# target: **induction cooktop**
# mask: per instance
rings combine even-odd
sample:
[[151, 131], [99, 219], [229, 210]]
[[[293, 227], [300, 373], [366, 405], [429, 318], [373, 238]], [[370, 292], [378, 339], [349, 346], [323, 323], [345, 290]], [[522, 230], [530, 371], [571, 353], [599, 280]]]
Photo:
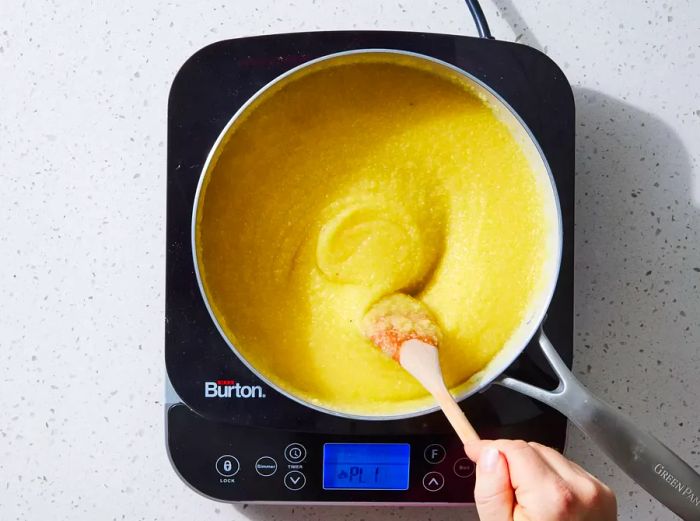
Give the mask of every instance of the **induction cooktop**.
[[[175, 471], [191, 488], [212, 499], [229, 502], [389, 504], [465, 504], [473, 502], [474, 466], [463, 454], [460, 442], [440, 412], [392, 421], [357, 421], [310, 409], [280, 394], [255, 376], [235, 355], [216, 329], [202, 298], [194, 270], [191, 245], [191, 216], [196, 187], [208, 154], [220, 132], [241, 105], [261, 87], [289, 69], [321, 56], [354, 49], [396, 49], [428, 55], [462, 68], [497, 92], [523, 119], [539, 143], [557, 184], [563, 218], [564, 240], [560, 278], [546, 318], [547, 333], [565, 361], [571, 365], [573, 336], [574, 114], [572, 90], [561, 70], [545, 55], [527, 46], [490, 39], [438, 34], [373, 31], [337, 31], [284, 34], [226, 40], [208, 46], [194, 54], [180, 69], [171, 87], [168, 110], [166, 302], [165, 319], [166, 404], [165, 415], [167, 451]], [[521, 438], [564, 449], [567, 419], [548, 407], [504, 388], [493, 386], [461, 403], [483, 438]], [[506, 372], [541, 386], [556, 386], [556, 381], [534, 341]]]

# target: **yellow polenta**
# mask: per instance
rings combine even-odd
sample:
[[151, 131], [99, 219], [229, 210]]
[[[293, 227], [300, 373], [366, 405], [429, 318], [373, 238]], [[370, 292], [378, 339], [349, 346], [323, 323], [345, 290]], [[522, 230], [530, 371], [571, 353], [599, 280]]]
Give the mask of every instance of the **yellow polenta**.
[[439, 354], [447, 383], [458, 388], [488, 363], [520, 326], [542, 284], [551, 226], [548, 220], [546, 191], [511, 133], [469, 84], [389, 55], [366, 59], [336, 60], [274, 86], [252, 103], [230, 128], [205, 176], [197, 210], [196, 243], [200, 273], [207, 298], [225, 334], [246, 360], [266, 378], [291, 394], [330, 409], [359, 414], [394, 414], [428, 404], [427, 394], [415, 380], [363, 338], [359, 326], [368, 307], [380, 297], [399, 291], [410, 293], [426, 303], [444, 332]]

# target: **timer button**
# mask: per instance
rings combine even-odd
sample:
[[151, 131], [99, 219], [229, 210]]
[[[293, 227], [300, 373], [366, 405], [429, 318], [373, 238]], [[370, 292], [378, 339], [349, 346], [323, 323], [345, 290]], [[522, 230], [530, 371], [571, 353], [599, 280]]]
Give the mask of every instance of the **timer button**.
[[237, 474], [240, 468], [239, 460], [235, 457], [230, 455], [223, 455], [216, 460], [215, 467], [218, 473], [222, 476], [227, 477], [231, 477]]
[[424, 451], [424, 457], [427, 462], [431, 464], [437, 464], [443, 461], [446, 455], [446, 450], [442, 445], [436, 444], [430, 444]]
[[428, 472], [423, 478], [422, 482], [424, 487], [427, 491], [434, 492], [438, 491], [443, 488], [444, 484], [444, 477], [441, 473], [432, 471], [434, 472]]
[[305, 475], [298, 471], [294, 470], [287, 473], [284, 478], [284, 484], [286, 488], [292, 491], [297, 491], [301, 489], [305, 486], [306, 480]]
[[463, 478], [467, 478], [473, 475], [475, 470], [475, 465], [470, 459], [466, 458], [462, 458], [457, 460], [454, 464], [453, 468], [454, 472], [458, 477]]
[[271, 457], [267, 456], [263, 456], [256, 461], [255, 466], [255, 470], [260, 476], [267, 477], [274, 475], [277, 469], [277, 463], [275, 459]]
[[293, 443], [288, 445], [285, 449], [284, 454], [286, 460], [291, 463], [301, 463], [305, 459], [307, 454], [304, 446], [298, 443]]

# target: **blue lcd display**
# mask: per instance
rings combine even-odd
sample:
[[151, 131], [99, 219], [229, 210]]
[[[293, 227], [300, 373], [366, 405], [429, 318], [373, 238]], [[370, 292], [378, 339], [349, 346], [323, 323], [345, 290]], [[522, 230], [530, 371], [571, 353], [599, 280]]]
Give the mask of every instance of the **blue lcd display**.
[[323, 470], [323, 489], [366, 490], [407, 490], [409, 485], [410, 444], [328, 443], [324, 445]]

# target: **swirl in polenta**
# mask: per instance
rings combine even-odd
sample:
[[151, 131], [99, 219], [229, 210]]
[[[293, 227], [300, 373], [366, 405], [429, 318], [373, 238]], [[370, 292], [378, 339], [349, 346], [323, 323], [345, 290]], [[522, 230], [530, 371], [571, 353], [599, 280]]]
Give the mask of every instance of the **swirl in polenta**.
[[425, 390], [397, 364], [384, 356], [363, 337], [359, 327], [366, 310], [381, 297], [398, 291], [410, 294], [422, 301], [437, 319], [443, 335], [439, 352], [446, 383], [456, 391], [466, 388], [497, 353], [518, 335], [540, 295], [548, 290], [548, 274], [556, 233], [553, 193], [544, 169], [539, 172], [499, 113], [460, 73], [417, 57], [379, 52], [345, 56], [319, 62], [275, 83], [247, 106], [228, 128], [204, 174], [195, 213], [196, 258], [204, 293], [222, 330], [246, 361], [269, 381], [297, 398], [344, 414], [389, 415], [408, 413], [432, 404]]

